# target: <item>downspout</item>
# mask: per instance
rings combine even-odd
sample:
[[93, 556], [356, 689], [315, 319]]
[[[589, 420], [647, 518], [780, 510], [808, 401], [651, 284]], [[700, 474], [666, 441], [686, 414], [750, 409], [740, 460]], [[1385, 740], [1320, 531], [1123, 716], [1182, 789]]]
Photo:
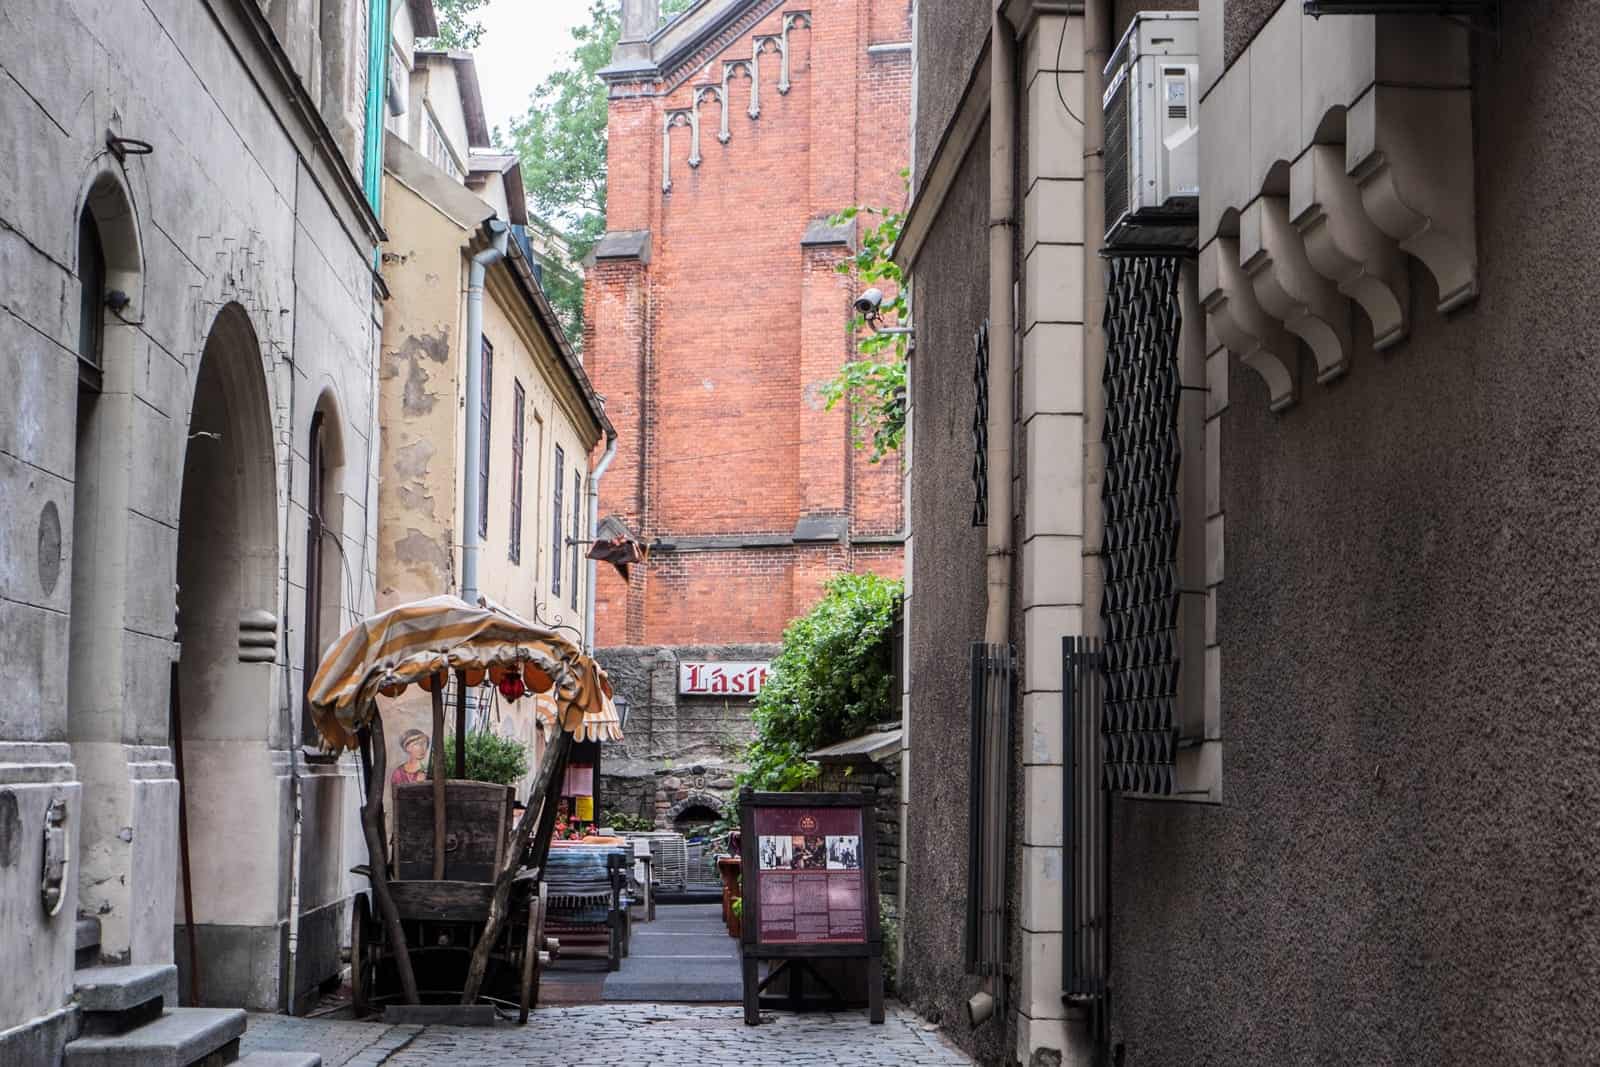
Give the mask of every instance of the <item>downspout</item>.
[[[1015, 233], [1014, 192], [1016, 103], [1015, 42], [1010, 26], [998, 7], [993, 14], [991, 38], [989, 201], [989, 340], [987, 435], [986, 609], [984, 639], [988, 645], [1009, 644], [1013, 545], [1012, 469], [1014, 346]], [[985, 978], [983, 989], [968, 1000], [968, 1021], [975, 1027], [994, 1015], [1003, 974], [990, 974]], [[1004, 871], [1004, 864], [995, 861], [992, 869]]]
[[471, 261], [467, 294], [467, 351], [465, 383], [466, 404], [465, 479], [463, 506], [461, 597], [469, 604], [476, 604], [478, 596], [479, 516], [482, 505], [479, 488], [479, 474], [482, 468], [481, 443], [483, 320], [483, 294], [487, 267], [506, 256], [509, 229], [506, 223], [498, 219], [490, 219], [485, 224], [492, 238], [492, 246], [476, 254]]
[[1084, 337], [1082, 369], [1084, 398], [1082, 523], [1083, 539], [1083, 593], [1082, 626], [1084, 634], [1098, 634], [1104, 583], [1101, 558], [1103, 545], [1102, 491], [1105, 464], [1102, 437], [1105, 413], [1104, 395], [1101, 382], [1105, 361], [1104, 319], [1106, 294], [1100, 258], [1104, 226], [1104, 154], [1103, 71], [1109, 57], [1111, 20], [1108, 0], [1085, 0], [1083, 84], [1084, 268], [1083, 277]]
[[[615, 429], [607, 425], [605, 429], [606, 449], [590, 477], [587, 496], [587, 539], [591, 546], [597, 538], [600, 482], [615, 456], [617, 436]], [[584, 637], [585, 651], [592, 655], [594, 650], [596, 597], [597, 561], [590, 557], [587, 562], [587, 588], [585, 600]]]
[[1013, 293], [1015, 285], [1013, 254], [1015, 233], [1014, 196], [1016, 90], [1015, 85], [1015, 42], [1005, 17], [996, 9], [992, 21], [989, 198], [989, 343], [987, 437], [987, 604], [984, 639], [989, 644], [1007, 643], [1009, 633], [1013, 545], [1012, 470], [1014, 326]]

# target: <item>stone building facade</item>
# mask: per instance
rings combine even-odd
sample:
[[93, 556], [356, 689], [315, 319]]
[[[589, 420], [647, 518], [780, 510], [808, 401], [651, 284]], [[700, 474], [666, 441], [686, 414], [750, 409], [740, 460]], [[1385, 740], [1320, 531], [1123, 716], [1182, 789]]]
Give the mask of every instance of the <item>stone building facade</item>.
[[[589, 455], [610, 431], [603, 410], [535, 275], [536, 257], [525, 237], [528, 219], [519, 161], [491, 150], [474, 63], [468, 53], [414, 52], [406, 112], [386, 146], [384, 179], [385, 241], [382, 274], [393, 299], [383, 327], [379, 415], [384, 428], [379, 487], [378, 603], [381, 609], [442, 593], [461, 594], [463, 544], [469, 522], [478, 529], [478, 591], [524, 618], [563, 628], [578, 642], [585, 632], [589, 571], [580, 541], [588, 536]], [[480, 512], [466, 515], [467, 361], [475, 357], [465, 324], [471, 263], [495, 247], [499, 226], [504, 254], [485, 267], [479, 383]], [[539, 765], [543, 742], [532, 700], [506, 702], [485, 685], [468, 695], [471, 726], [520, 741], [528, 750], [529, 773], [516, 789], [524, 799]], [[400, 744], [408, 731], [433, 732], [429, 695], [415, 691], [396, 698], [385, 708], [390, 767], [399, 768], [410, 758]]]
[[[1569, 193], [1594, 152], [1564, 124], [1594, 86], [1592, 20], [1575, 8], [1501, 5], [1497, 28], [1437, 16], [1307, 15], [1297, 0], [1202, 0], [1194, 17], [1200, 189], [1194, 249], [1100, 261], [1092, 254], [1104, 231], [1097, 76], [1142, 3], [984, 4], [919, 2], [913, 205], [902, 250], [917, 312], [912, 404], [903, 994], [986, 1062], [1166, 1064], [1584, 1062], [1600, 1044], [1583, 966], [1547, 967], [1595, 954], [1584, 920], [1594, 893], [1571, 865], [1593, 851], [1593, 829], [1560, 815], [1596, 776], [1575, 754], [1595, 687], [1581, 618], [1595, 586], [1588, 556], [1600, 483], [1583, 457], [1594, 427], [1585, 373], [1596, 319], [1573, 274], [1588, 208]], [[967, 819], [970, 671], [959, 650], [985, 637], [984, 532], [970, 527], [972, 454], [941, 433], [972, 418], [973, 330], [995, 314], [996, 273], [1018, 277], [1009, 642], [1016, 666], [1006, 813], [1002, 1013], [973, 1029], [964, 1020], [969, 995], [986, 986], [948, 935], [961, 923], [973, 826]], [[1132, 354], [1130, 332], [1160, 356], [1145, 405], [1170, 392], [1170, 513], [1153, 524], [1176, 580], [1158, 595], [1173, 688], [1153, 694], [1145, 753], [1117, 759], [1118, 710], [1070, 695], [1078, 681], [1122, 670], [1110, 661], [1064, 664], [1063, 637], [1116, 640], [1127, 610], [1115, 526], [1127, 502], [1121, 417], [1142, 414], [1109, 389]], [[1014, 199], [990, 204], [993, 159], [1014, 159]], [[1108, 811], [1104, 822], [1065, 821], [1067, 791]], [[1088, 748], [1064, 750], [1064, 723], [1089, 715]], [[1539, 727], [1527, 731], [1506, 717], [1532, 700]], [[1011, 224], [999, 255], [985, 247], [994, 221]], [[1104, 881], [1086, 882], [1089, 854], [1110, 865]]]
[[[852, 355], [850, 282], [834, 268], [851, 254], [857, 224], [830, 226], [828, 216], [855, 203], [901, 208], [910, 81], [908, 0], [773, 0], [697, 5], [662, 27], [657, 0], [624, 0], [621, 42], [603, 75], [609, 87], [607, 230], [587, 268], [585, 358], [618, 432], [620, 446], [601, 491], [602, 530], [650, 543], [650, 563], [634, 569], [629, 584], [604, 568], [597, 583], [597, 646], [624, 660], [695, 646], [704, 660], [737, 659], [734, 646], [777, 642], [788, 622], [815, 603], [827, 578], [845, 571], [901, 574], [902, 509], [896, 459], [874, 464], [851, 444], [845, 409], [826, 410], [819, 390]], [[623, 680], [618, 687], [637, 709], [660, 701]], [[657, 754], [681, 766], [698, 758], [686, 749]]]
[[727, 696], [699, 696], [679, 693], [680, 664], [686, 660], [760, 662], [774, 658], [779, 645], [688, 646], [601, 648], [596, 655], [619, 693], [630, 702], [623, 742], [604, 745], [600, 804], [604, 810], [649, 819], [660, 829], [686, 829], [723, 817], [736, 792], [734, 776], [745, 769], [740, 757], [753, 736], [750, 699]]
[[[317, 5], [306, 0], [117, 6], [22, 0], [4, 5], [0, 67], [0, 375], [8, 384], [0, 411], [0, 843], [0, 1061], [53, 1063], [76, 1027], [72, 966], [80, 937], [109, 963], [166, 964], [191, 933], [206, 964], [198, 984], [179, 951], [184, 989], [206, 1003], [282, 1010], [337, 974], [359, 846], [353, 760], [326, 760], [302, 745], [301, 719], [310, 615], [334, 625], [373, 606], [376, 474], [375, 371], [383, 288], [373, 269], [380, 232], [373, 168], [385, 111], [380, 80], [393, 33], [433, 24], [429, 3]], [[185, 927], [178, 825], [180, 792], [185, 802], [194, 929]], [[308, 531], [331, 548], [324, 582], [307, 591]]]

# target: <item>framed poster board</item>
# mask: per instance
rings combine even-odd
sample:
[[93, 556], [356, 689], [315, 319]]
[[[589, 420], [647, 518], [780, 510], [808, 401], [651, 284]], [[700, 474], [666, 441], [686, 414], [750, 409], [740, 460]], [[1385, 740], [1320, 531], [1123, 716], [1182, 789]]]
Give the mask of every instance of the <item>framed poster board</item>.
[[[788, 975], [788, 1006], [799, 1008], [806, 978], [832, 992], [834, 1007], [841, 999], [815, 965], [817, 960], [864, 960], [870, 1021], [883, 1022], [882, 939], [879, 916], [873, 791], [842, 793], [759, 793], [746, 789], [740, 793], [742, 909], [741, 948], [745, 1020], [748, 1025], [758, 1024], [762, 989], [780, 973]], [[761, 960], [780, 961], [764, 982], [758, 979]]]

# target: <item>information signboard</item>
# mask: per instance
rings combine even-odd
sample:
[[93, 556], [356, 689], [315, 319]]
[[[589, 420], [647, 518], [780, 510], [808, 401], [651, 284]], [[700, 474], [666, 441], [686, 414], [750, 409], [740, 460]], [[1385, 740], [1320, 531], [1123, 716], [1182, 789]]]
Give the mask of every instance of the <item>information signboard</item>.
[[823, 986], [830, 984], [808, 960], [860, 958], [866, 963], [868, 1002], [872, 1022], [882, 1022], [881, 932], [879, 928], [872, 793], [758, 793], [747, 790], [741, 793], [742, 946], [746, 1021], [753, 1025], [759, 1020], [760, 992], [765, 983], [758, 983], [759, 960], [779, 960], [788, 972], [789, 1004], [799, 1006], [804, 973], [812, 975]]

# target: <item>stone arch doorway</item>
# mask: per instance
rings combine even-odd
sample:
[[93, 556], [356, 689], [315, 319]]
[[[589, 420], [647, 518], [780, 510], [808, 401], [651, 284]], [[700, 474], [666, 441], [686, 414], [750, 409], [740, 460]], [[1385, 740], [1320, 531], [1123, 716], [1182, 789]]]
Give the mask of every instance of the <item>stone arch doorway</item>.
[[277, 655], [276, 576], [279, 558], [271, 402], [255, 333], [243, 308], [230, 303], [217, 315], [205, 344], [194, 386], [182, 480], [177, 559], [180, 725], [183, 761], [182, 776], [199, 976], [191, 974], [182, 886], [177, 903], [175, 950], [185, 990], [196, 989], [200, 1003], [274, 1010], [280, 1000], [281, 922], [286, 906], [289, 865], [283, 861], [282, 729], [277, 712]]
[[711, 793], [694, 792], [671, 805], [667, 811], [667, 821], [670, 828], [682, 833], [706, 827], [723, 817], [725, 810], [723, 799]]
[[[75, 426], [70, 523], [70, 597], [67, 668], [67, 733], [83, 787], [82, 817], [77, 830], [77, 909], [101, 920], [101, 952], [112, 959], [146, 963], [169, 959], [162, 914], [143, 910], [150, 896], [166, 904], [171, 839], [142, 831], [170, 824], [171, 791], [141, 771], [161, 765], [155, 748], [165, 733], [165, 677], [148, 686], [123, 624], [148, 602], [149, 576], [130, 555], [130, 490], [144, 470], [131, 464], [160, 462], [158, 455], [135, 456], [135, 371], [141, 352], [143, 261], [140, 228], [131, 193], [118, 170], [98, 167], [85, 179], [73, 221], [77, 305]], [[159, 522], [170, 522], [174, 515], [141, 516], [143, 533]]]

